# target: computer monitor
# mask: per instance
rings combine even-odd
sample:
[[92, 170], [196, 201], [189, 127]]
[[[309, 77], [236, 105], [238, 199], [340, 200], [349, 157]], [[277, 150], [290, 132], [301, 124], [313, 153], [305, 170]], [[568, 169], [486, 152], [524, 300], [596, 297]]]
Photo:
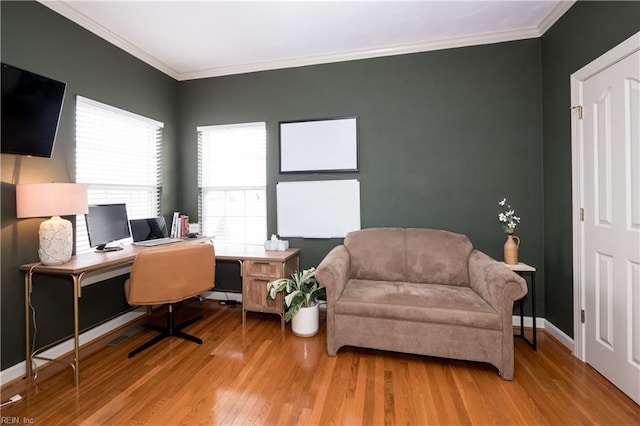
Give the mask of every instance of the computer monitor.
[[153, 217], [155, 218], [135, 219], [130, 220], [130, 226], [133, 239], [134, 242], [152, 240], [152, 239], [165, 238], [169, 236], [167, 226], [164, 217]]
[[131, 237], [126, 207], [126, 203], [118, 204], [90, 205], [88, 208], [88, 212], [85, 217], [90, 246], [95, 248], [99, 251], [111, 251], [121, 249], [121, 246], [107, 246], [109, 243]]

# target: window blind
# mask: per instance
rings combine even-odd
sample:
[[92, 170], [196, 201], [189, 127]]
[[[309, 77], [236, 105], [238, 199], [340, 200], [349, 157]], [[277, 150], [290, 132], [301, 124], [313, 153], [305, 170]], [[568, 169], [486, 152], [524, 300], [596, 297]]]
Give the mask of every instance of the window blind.
[[199, 215], [203, 234], [215, 236], [216, 241], [227, 243], [252, 244], [263, 244], [266, 238], [266, 123], [261, 122], [198, 127], [198, 155]]
[[[126, 203], [129, 219], [152, 217], [158, 216], [160, 212], [160, 204], [162, 168], [162, 139], [163, 123], [83, 97], [78, 96], [76, 103], [76, 182], [89, 184], [88, 191], [88, 204], [101, 204]], [[76, 252], [89, 251], [89, 246], [84, 216], [78, 216], [76, 222]]]

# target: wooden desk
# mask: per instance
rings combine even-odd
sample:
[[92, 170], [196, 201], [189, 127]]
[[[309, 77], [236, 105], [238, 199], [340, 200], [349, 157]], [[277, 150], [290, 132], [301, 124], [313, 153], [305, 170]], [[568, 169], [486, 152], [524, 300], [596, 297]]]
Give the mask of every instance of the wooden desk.
[[284, 331], [285, 324], [283, 298], [281, 293], [273, 300], [267, 300], [267, 283], [276, 279], [288, 277], [295, 271], [299, 270], [299, 249], [288, 249], [284, 251], [267, 251], [260, 247], [248, 246], [216, 246], [216, 258], [223, 260], [239, 260], [241, 265], [242, 287], [242, 324], [245, 325], [247, 311], [278, 314], [281, 318], [281, 327]]
[[[183, 242], [155, 247], [143, 247], [129, 244], [119, 251], [100, 253], [94, 252], [73, 256], [69, 262], [61, 265], [48, 266], [37, 263], [20, 265], [20, 270], [25, 271], [25, 325], [26, 347], [26, 377], [32, 379], [32, 359], [60, 362], [56, 360], [36, 355], [61, 341], [57, 341], [31, 352], [30, 331], [31, 326], [30, 303], [32, 290], [33, 274], [54, 275], [63, 275], [71, 277], [73, 283], [74, 349], [73, 361], [67, 363], [74, 371], [74, 385], [79, 385], [79, 299], [82, 295], [83, 280], [91, 276], [132, 265], [137, 254], [142, 251], [170, 247], [176, 244], [194, 244], [210, 242], [211, 238], [201, 238], [197, 239], [187, 239]], [[266, 304], [266, 282], [264, 282], [264, 309], [258, 306], [258, 292], [261, 279], [286, 276], [299, 267], [299, 249], [289, 249], [283, 252], [267, 251], [259, 247], [214, 245], [217, 259], [239, 261], [243, 278], [243, 300], [252, 301], [243, 306], [243, 324], [246, 310], [279, 313], [284, 320], [284, 314], [276, 311], [278, 307], [283, 310], [282, 303]]]

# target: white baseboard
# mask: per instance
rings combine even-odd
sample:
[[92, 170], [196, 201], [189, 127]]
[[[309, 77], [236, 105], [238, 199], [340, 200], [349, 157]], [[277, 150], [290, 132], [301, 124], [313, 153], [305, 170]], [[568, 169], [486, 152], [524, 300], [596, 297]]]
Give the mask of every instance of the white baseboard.
[[[536, 318], [536, 329], [545, 329], [545, 321], [543, 318], [537, 317]], [[524, 326], [527, 327], [531, 328], [533, 325], [533, 321], [532, 317], [525, 316], [524, 319]], [[512, 323], [514, 327], [519, 327], [520, 325], [520, 316], [518, 315], [513, 315], [512, 319]]]
[[562, 344], [568, 348], [575, 355], [575, 346], [574, 339], [569, 336], [562, 331], [551, 323], [546, 321], [545, 331], [552, 336]]
[[[569, 349], [573, 352], [574, 350], [574, 340], [558, 328], [551, 323], [545, 320], [544, 318], [536, 317], [536, 330], [544, 330]], [[520, 315], [513, 315], [512, 319], [512, 323], [514, 327], [520, 327]], [[524, 319], [524, 323], [525, 327], [531, 328], [533, 324], [533, 318], [525, 316]]]
[[[79, 337], [80, 346], [88, 343], [146, 314], [146, 308], [142, 307], [123, 314], [113, 319], [82, 333]], [[26, 375], [26, 360], [0, 372], [0, 387], [16, 379]], [[41, 353], [40, 355], [47, 358], [56, 359], [74, 350], [73, 343], [73, 337], [63, 342]], [[34, 361], [38, 367], [49, 363], [50, 361], [38, 359]]]
[[215, 291], [206, 292], [203, 296], [204, 298], [209, 299], [224, 301], [225, 300], [233, 300], [237, 302], [242, 302], [242, 293], [226, 292], [222, 292], [213, 290]]

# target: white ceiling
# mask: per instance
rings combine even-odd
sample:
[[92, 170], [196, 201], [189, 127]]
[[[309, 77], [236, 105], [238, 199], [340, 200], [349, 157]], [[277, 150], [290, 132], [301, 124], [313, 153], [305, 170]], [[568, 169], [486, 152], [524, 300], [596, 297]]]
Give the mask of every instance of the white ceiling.
[[323, 63], [384, 56], [539, 37], [573, 4], [575, 0], [447, 1], [374, 1], [370, 0], [346, 1], [113, 1], [56, 1], [40, 0], [48, 7], [176, 79], [183, 80]]

